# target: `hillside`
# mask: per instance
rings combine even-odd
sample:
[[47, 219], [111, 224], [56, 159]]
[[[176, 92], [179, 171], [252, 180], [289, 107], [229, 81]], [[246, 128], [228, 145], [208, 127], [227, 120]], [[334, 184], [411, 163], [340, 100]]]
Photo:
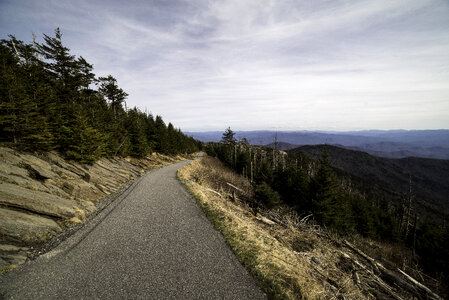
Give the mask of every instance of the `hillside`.
[[[285, 204], [274, 208], [269, 208], [257, 205], [257, 191], [248, 178], [240, 176], [222, 164], [219, 160], [207, 156], [179, 170], [178, 175], [196, 198], [218, 230], [220, 230], [235, 253], [271, 299], [442, 299], [418, 283], [403, 271], [405, 266], [400, 263], [410, 258], [412, 252], [398, 246], [355, 237], [350, 242], [329, 232], [311, 221], [311, 215], [299, 215]], [[434, 281], [426, 277], [426, 284], [432, 284], [432, 288], [438, 289]], [[421, 276], [419, 272], [407, 267], [406, 272], [413, 272], [413, 276]]]
[[401, 201], [409, 191], [409, 185], [410, 175], [412, 180], [412, 192], [416, 195], [422, 210], [423, 208], [431, 208], [433, 213], [443, 214], [449, 212], [449, 203], [446, 201], [449, 194], [449, 160], [441, 160], [411, 157], [400, 159], [392, 159], [377, 157], [364, 152], [351, 150], [329, 145], [320, 145], [316, 146], [303, 146], [289, 151], [305, 153], [309, 157], [315, 160], [319, 159], [323, 151], [326, 149], [331, 160], [332, 166], [345, 172], [360, 178], [370, 183], [385, 187], [402, 195], [398, 200]]

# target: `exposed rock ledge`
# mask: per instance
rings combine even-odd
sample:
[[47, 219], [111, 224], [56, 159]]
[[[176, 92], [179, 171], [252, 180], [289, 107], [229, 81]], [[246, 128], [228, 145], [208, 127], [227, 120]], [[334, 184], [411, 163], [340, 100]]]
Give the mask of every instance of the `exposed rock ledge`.
[[124, 158], [102, 159], [91, 165], [84, 165], [71, 161], [67, 161], [55, 152], [50, 152], [38, 155], [27, 153], [22, 153], [9, 148], [0, 147], [0, 273], [24, 263], [28, 257], [30, 248], [44, 243], [54, 235], [62, 232], [71, 224], [85, 222], [88, 216], [97, 210], [99, 200], [116, 191], [126, 182], [139, 176], [148, 170], [181, 160], [183, 157], [170, 157], [154, 153], [146, 159]]

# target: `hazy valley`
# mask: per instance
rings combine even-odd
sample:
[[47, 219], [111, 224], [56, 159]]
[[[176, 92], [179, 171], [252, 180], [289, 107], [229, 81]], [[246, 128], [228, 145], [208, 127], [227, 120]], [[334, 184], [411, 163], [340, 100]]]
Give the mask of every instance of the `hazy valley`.
[[[366, 131], [341, 132], [297, 131], [236, 131], [236, 136], [237, 140], [246, 138], [250, 144], [259, 145], [267, 145], [274, 148], [274, 143], [278, 143], [277, 149], [284, 150], [292, 149], [304, 145], [311, 145], [328, 144], [355, 150], [363, 151], [376, 156], [391, 158], [401, 158], [414, 156], [419, 157], [441, 159], [449, 159], [449, 130], [393, 130], [389, 131], [373, 130]], [[195, 138], [203, 142], [216, 142], [220, 141], [222, 132], [214, 131], [208, 132], [186, 132], [186, 134]]]

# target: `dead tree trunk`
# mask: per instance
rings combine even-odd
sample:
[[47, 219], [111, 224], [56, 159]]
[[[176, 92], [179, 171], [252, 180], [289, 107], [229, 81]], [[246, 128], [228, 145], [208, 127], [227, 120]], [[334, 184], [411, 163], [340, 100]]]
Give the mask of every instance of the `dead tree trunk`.
[[407, 241], [407, 237], [408, 237], [410, 224], [411, 220], [412, 202], [412, 181], [411, 176], [410, 174], [409, 183], [409, 188], [408, 203], [407, 214], [405, 228], [405, 241]]

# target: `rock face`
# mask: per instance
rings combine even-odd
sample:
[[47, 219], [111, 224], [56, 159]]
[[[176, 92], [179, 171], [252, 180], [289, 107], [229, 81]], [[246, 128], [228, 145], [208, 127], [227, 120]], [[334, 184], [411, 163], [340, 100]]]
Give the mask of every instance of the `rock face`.
[[[23, 245], [32, 245], [44, 241], [53, 234], [62, 231], [61, 227], [52, 219], [40, 216], [2, 208], [0, 208], [0, 242], [11, 242]], [[2, 244], [3, 248], [9, 244]]]
[[61, 224], [66, 224], [84, 222], [87, 216], [97, 210], [95, 202], [116, 191], [126, 182], [139, 176], [149, 169], [172, 163], [183, 158], [173, 158], [158, 154], [153, 154], [146, 159], [120, 158], [102, 159], [91, 165], [84, 165], [71, 161], [67, 161], [54, 151], [38, 155], [27, 153], [22, 153], [9, 148], [0, 147], [0, 271], [9, 269], [11, 265], [20, 265], [26, 261], [28, 248], [34, 245], [43, 243], [55, 234], [64, 230]]
[[77, 202], [72, 199], [65, 199], [59, 196], [53, 195], [42, 191], [32, 190], [16, 185], [2, 182], [0, 185], [0, 205], [17, 208], [33, 212], [34, 213], [60, 218], [68, 218], [75, 217], [76, 215], [74, 208], [77, 207]]

